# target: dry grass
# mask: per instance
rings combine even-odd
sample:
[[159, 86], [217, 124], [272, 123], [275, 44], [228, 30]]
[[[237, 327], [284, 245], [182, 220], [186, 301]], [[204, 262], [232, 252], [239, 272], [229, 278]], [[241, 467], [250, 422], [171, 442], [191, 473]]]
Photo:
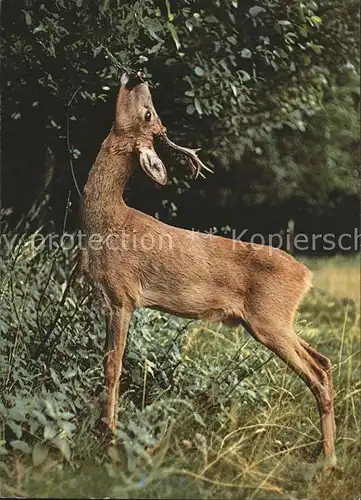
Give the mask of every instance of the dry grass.
[[356, 304], [360, 304], [360, 287], [361, 283], [360, 264], [360, 258], [359, 256], [347, 258], [336, 257], [325, 259], [305, 259], [304, 261], [314, 272], [313, 285], [326, 291], [330, 295], [338, 299], [351, 298]]

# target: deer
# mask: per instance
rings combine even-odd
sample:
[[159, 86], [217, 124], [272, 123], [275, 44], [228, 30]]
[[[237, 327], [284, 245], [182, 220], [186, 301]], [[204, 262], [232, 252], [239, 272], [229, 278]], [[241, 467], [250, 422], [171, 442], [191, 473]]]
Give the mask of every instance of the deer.
[[[317, 351], [295, 333], [294, 320], [301, 301], [311, 287], [312, 271], [283, 250], [272, 247], [174, 227], [127, 205], [124, 200], [124, 189], [135, 170], [140, 168], [160, 187], [168, 183], [168, 172], [157, 152], [160, 147], [173, 153], [180, 163], [185, 164], [195, 176], [211, 170], [199, 159], [198, 150], [180, 146], [171, 141], [154, 107], [148, 83], [139, 73], [134, 75], [127, 72], [121, 75], [115, 109], [115, 117], [110, 132], [103, 142], [88, 176], [82, 199], [82, 221], [86, 243], [82, 249], [81, 270], [105, 303], [106, 329], [105, 362], [106, 401], [103, 413], [107, 427], [113, 437], [116, 431], [120, 380], [129, 324], [136, 308], [151, 308], [182, 317], [243, 327], [258, 341], [268, 348], [302, 379], [314, 395], [319, 412], [325, 470], [336, 468], [335, 440], [336, 430], [334, 412], [332, 366], [329, 359]], [[153, 241], [169, 243], [161, 245]]]

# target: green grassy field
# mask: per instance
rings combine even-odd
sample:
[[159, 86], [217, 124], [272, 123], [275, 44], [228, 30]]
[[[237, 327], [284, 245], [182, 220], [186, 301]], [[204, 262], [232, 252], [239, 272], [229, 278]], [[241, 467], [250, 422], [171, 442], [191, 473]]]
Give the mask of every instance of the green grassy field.
[[0, 342], [0, 383], [2, 394], [0, 406], [0, 496], [155, 498], [326, 499], [360, 499], [360, 335], [360, 275], [358, 258], [305, 260], [314, 271], [314, 287], [302, 305], [297, 320], [297, 330], [304, 339], [331, 358], [333, 365], [337, 435], [336, 450], [342, 471], [329, 475], [321, 474], [322, 460], [318, 414], [313, 396], [297, 377], [241, 329], [233, 329], [182, 320], [151, 311], [137, 312], [130, 331], [120, 405], [116, 445], [110, 445], [103, 437], [98, 424], [104, 393], [102, 370], [104, 329], [102, 315], [83, 281], [78, 281], [69, 292], [66, 288], [70, 257], [59, 253], [55, 257], [35, 252], [22, 242], [16, 254], [4, 259], [0, 276], [1, 337]]

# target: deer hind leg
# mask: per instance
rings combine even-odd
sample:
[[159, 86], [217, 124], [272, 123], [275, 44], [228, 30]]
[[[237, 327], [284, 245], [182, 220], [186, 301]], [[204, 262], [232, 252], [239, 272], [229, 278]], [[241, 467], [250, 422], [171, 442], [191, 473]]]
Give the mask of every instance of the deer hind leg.
[[111, 305], [107, 320], [106, 356], [105, 359], [105, 376], [107, 388], [107, 399], [105, 409], [105, 417], [109, 428], [114, 435], [117, 421], [117, 407], [119, 392], [119, 385], [122, 368], [123, 357], [126, 345], [127, 333], [133, 310], [131, 307]]
[[325, 470], [336, 465], [336, 459], [334, 445], [333, 397], [329, 371], [330, 361], [309, 346], [305, 348], [304, 341], [299, 340], [294, 331], [291, 325], [287, 327], [278, 325], [260, 322], [254, 322], [250, 329], [250, 333], [259, 341], [272, 351], [280, 358], [295, 372], [301, 377], [312, 392], [316, 400], [320, 416], [320, 420], [323, 443], [323, 449], [327, 464]]
[[[328, 386], [332, 402], [334, 400], [333, 391], [332, 369], [332, 365], [329, 359], [317, 351], [313, 348], [303, 339], [299, 339], [299, 341], [306, 350], [316, 362], [320, 364], [322, 368], [326, 371], [328, 379]], [[336, 427], [334, 411], [334, 407], [332, 404], [332, 421], [334, 437], [336, 434]]]

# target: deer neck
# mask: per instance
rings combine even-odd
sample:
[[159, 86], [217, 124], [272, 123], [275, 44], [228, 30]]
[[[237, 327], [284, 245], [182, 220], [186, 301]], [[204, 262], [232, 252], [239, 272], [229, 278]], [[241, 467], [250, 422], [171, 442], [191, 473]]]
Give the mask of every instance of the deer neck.
[[133, 157], [132, 152], [125, 141], [121, 141], [112, 131], [103, 143], [93, 166], [89, 174], [87, 183], [84, 189], [84, 204], [85, 214], [87, 218], [93, 213], [97, 218], [111, 214], [117, 213], [118, 221], [123, 211], [125, 216], [128, 208], [124, 201], [123, 195], [125, 187], [133, 171]]

